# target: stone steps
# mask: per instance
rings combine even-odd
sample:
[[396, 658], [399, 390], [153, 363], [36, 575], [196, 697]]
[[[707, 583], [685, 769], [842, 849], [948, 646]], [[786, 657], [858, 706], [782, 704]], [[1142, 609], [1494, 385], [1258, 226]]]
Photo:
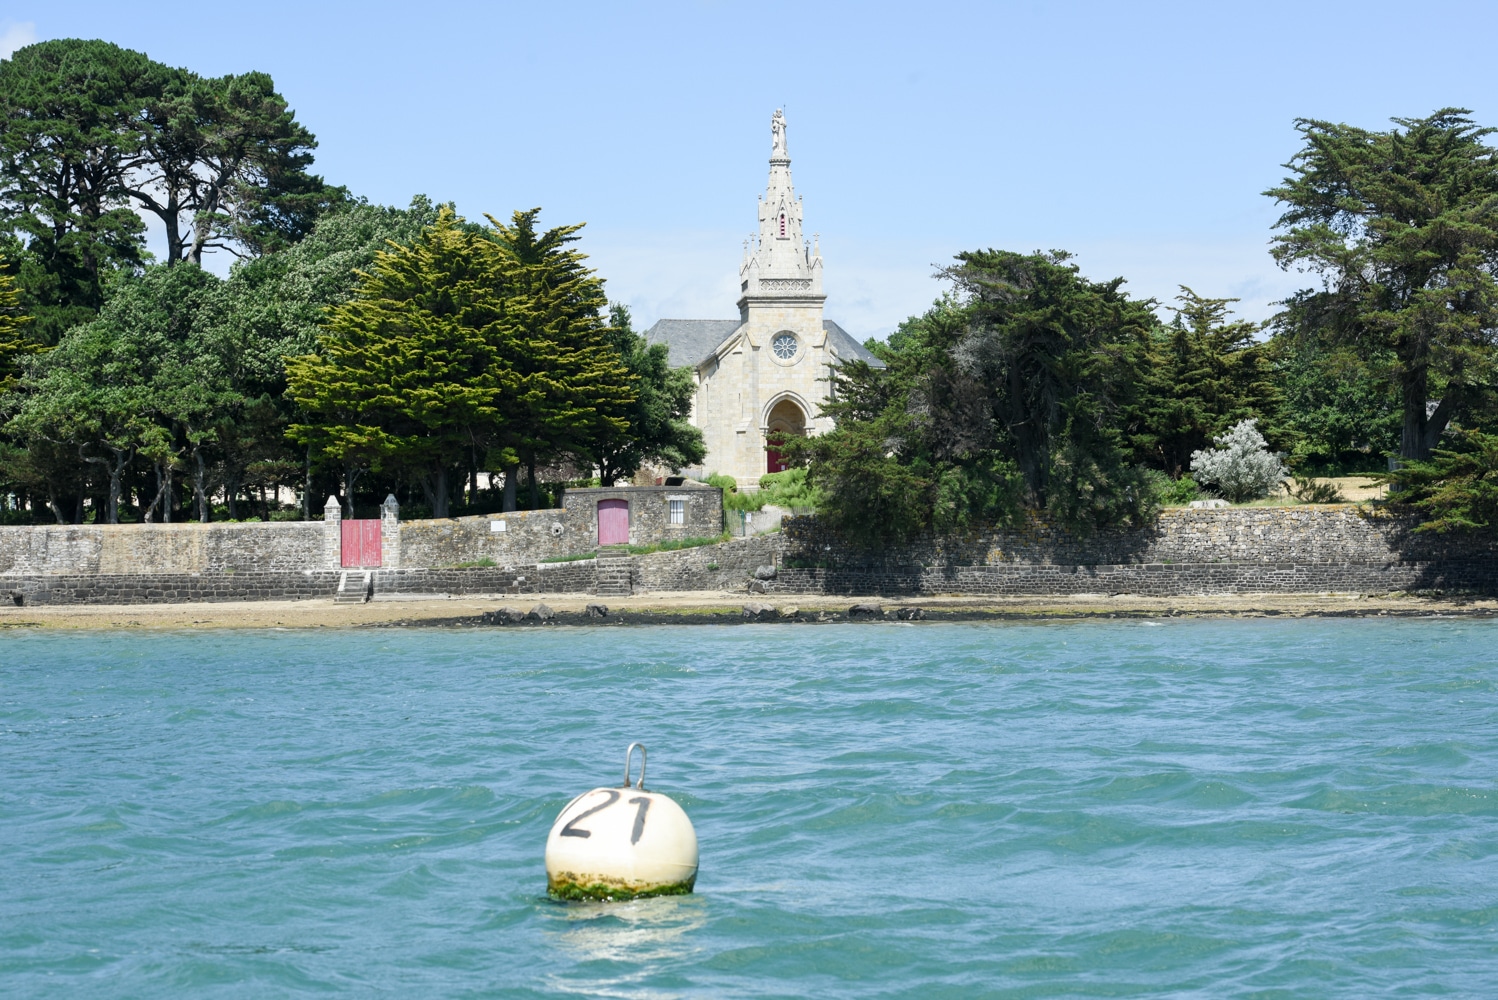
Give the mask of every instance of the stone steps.
[[339, 585], [334, 597], [335, 603], [343, 604], [364, 603], [371, 598], [373, 589], [373, 571], [363, 570], [345, 571], [340, 574]]
[[599, 547], [595, 555], [596, 594], [601, 597], [630, 597], [633, 591], [632, 582], [635, 566], [635, 560], [624, 547], [612, 548]]

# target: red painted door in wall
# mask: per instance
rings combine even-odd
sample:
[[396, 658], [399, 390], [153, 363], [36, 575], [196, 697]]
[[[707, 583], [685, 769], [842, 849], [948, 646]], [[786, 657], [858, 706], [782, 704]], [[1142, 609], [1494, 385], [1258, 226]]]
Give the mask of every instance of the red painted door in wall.
[[381, 523], [377, 518], [357, 520], [345, 520], [341, 522], [341, 566], [346, 567], [374, 568], [382, 566]]
[[629, 536], [629, 514], [627, 501], [618, 499], [599, 500], [597, 513], [598, 517], [598, 544], [603, 545], [628, 544]]

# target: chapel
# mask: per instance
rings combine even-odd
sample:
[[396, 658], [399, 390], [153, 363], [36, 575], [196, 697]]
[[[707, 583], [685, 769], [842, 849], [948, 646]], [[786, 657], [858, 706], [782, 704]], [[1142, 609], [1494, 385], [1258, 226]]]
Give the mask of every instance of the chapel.
[[829, 371], [845, 360], [860, 359], [880, 368], [884, 365], [835, 322], [823, 318], [823, 267], [818, 238], [804, 239], [802, 201], [794, 194], [783, 111], [775, 110], [771, 123], [772, 141], [767, 192], [758, 199], [758, 232], [745, 243], [740, 273], [739, 319], [659, 320], [645, 333], [648, 341], [668, 345], [671, 365], [692, 367], [697, 387], [690, 419], [703, 433], [708, 453], [702, 471], [732, 475], [744, 489], [757, 489], [759, 477], [786, 467], [773, 445], [772, 434], [814, 434], [831, 428], [831, 420], [817, 415], [830, 390]]

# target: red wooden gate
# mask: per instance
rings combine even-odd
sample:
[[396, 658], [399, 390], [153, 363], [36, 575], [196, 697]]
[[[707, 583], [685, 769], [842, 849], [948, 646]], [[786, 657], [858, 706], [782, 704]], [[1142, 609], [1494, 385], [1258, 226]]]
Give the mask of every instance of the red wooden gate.
[[597, 512], [598, 518], [598, 544], [603, 545], [628, 544], [629, 539], [629, 514], [627, 501], [620, 499], [599, 500]]
[[381, 532], [381, 521], [377, 519], [343, 520], [341, 524], [341, 566], [346, 567], [380, 567], [382, 563]]

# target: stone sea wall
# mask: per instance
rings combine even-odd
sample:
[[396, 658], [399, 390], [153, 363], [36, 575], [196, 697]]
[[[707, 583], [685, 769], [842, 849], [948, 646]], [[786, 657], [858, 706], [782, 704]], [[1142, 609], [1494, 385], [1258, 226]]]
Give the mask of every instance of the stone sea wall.
[[[701, 547], [629, 557], [632, 591], [744, 591], [758, 570], [769, 593], [860, 595], [983, 595], [1121, 593], [1161, 596], [1225, 593], [1375, 593], [1432, 591], [1498, 593], [1498, 545], [1492, 537], [1418, 534], [1410, 517], [1350, 505], [1169, 511], [1148, 529], [1078, 537], [1039, 521], [1014, 530], [919, 542], [901, 549], [871, 552], [845, 545], [811, 517], [786, 517], [782, 532]], [[21, 603], [85, 603], [333, 597], [339, 580], [336, 521], [250, 524], [0, 528], [0, 595]], [[505, 532], [492, 531], [490, 517], [400, 523], [398, 544], [387, 543], [387, 565], [373, 572], [375, 597], [420, 594], [545, 594], [597, 592], [596, 561], [542, 562], [555, 556], [591, 551], [593, 541], [575, 517], [558, 510], [503, 515]]]
[[[339, 512], [335, 501], [321, 521], [0, 527], [0, 578], [55, 575], [134, 575], [304, 572], [341, 569]], [[701, 486], [568, 490], [561, 508], [457, 518], [399, 521], [395, 515], [382, 519], [382, 568], [450, 569], [484, 563], [512, 569], [534, 565], [543, 560], [592, 552], [597, 543], [596, 503], [601, 499], [624, 498], [629, 505], [631, 543], [647, 544], [687, 537], [712, 537], [722, 532], [721, 490]], [[670, 500], [683, 499], [683, 524], [669, 523]]]
[[1498, 543], [1491, 536], [1418, 534], [1411, 516], [1349, 504], [1341, 505], [1165, 511], [1149, 528], [1079, 537], [1038, 520], [1019, 529], [920, 542], [892, 551], [862, 552], [841, 543], [813, 518], [791, 518], [784, 521], [785, 548], [772, 590], [792, 593], [881, 594], [1041, 594], [1126, 593], [1157, 596], [1221, 593], [1292, 593], [1448, 590], [1498, 592]]
[[536, 564], [539, 560], [589, 551], [596, 542], [576, 523], [569, 524], [561, 508], [490, 515], [400, 522], [398, 552], [387, 554], [387, 565], [403, 568], [451, 568], [487, 560], [501, 567], [512, 568]]
[[322, 521], [296, 522], [198, 524], [194, 522], [167, 524], [0, 527], [0, 577], [16, 575], [121, 575], [274, 573], [337, 568], [337, 551], [328, 552], [328, 530]]

